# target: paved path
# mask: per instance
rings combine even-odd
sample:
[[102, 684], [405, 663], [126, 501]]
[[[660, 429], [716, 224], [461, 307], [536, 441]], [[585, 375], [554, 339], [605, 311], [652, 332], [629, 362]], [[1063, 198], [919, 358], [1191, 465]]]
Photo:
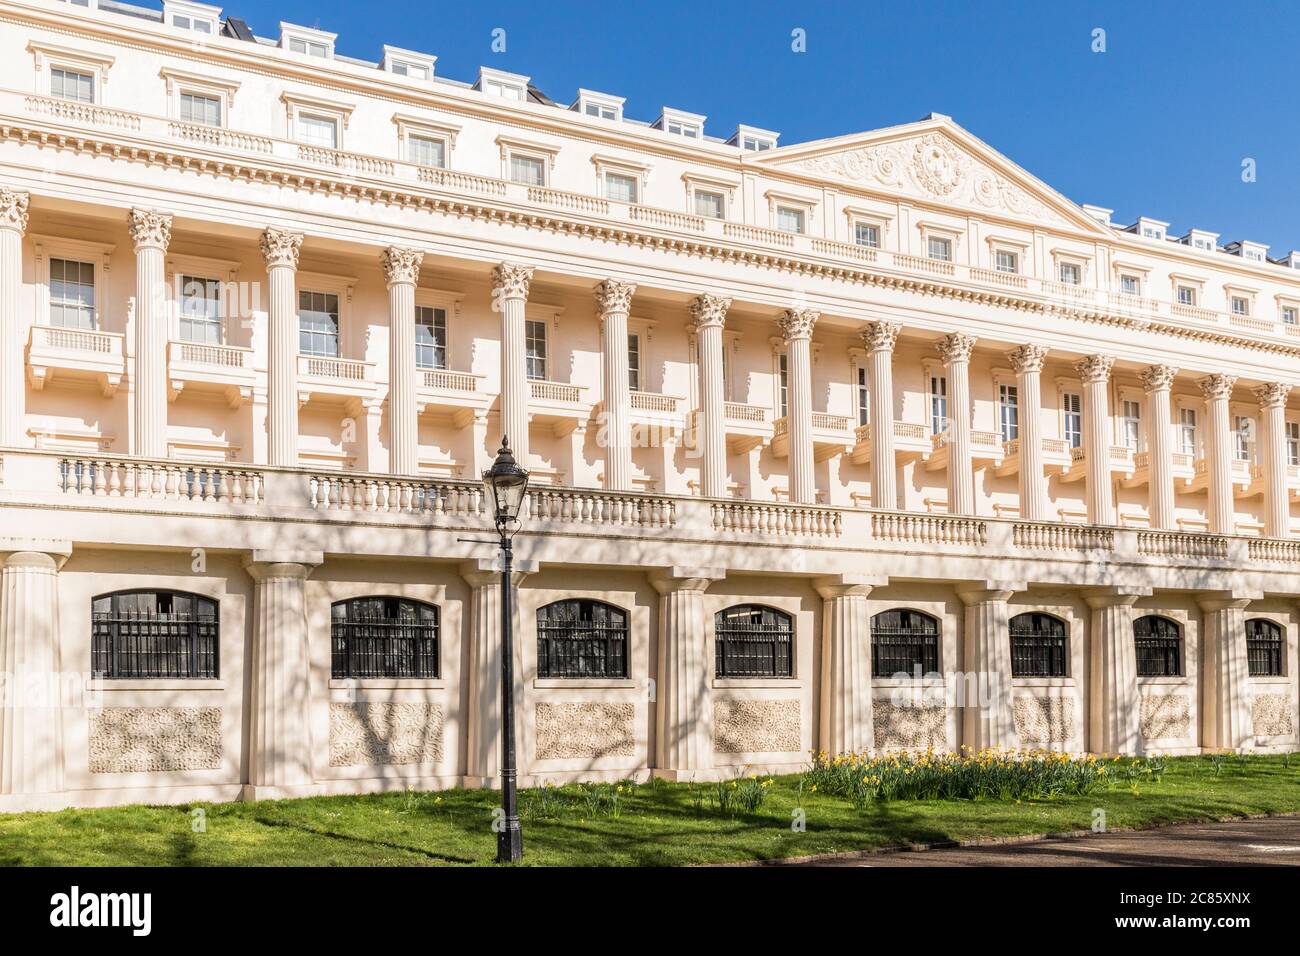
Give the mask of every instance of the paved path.
[[870, 867], [961, 866], [1220, 866], [1225, 865], [1300, 866], [1300, 815], [1209, 824], [1183, 824], [1142, 831], [1129, 831], [997, 845], [895, 852], [852, 858], [826, 859], [797, 865]]

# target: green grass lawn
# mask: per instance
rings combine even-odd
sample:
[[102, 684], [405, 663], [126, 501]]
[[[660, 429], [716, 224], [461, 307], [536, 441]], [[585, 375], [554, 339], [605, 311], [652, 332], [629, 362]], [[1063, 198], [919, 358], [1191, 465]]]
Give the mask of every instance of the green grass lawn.
[[[572, 786], [540, 796], [535, 790], [521, 793], [526, 863], [536, 865], [673, 865], [787, 857], [914, 843], [1087, 829], [1095, 807], [1105, 808], [1109, 829], [1147, 827], [1173, 822], [1300, 812], [1300, 756], [1206, 757], [1171, 758], [1161, 781], [1117, 782], [1086, 796], [1024, 801], [896, 801], [856, 809], [846, 800], [800, 790], [800, 774], [774, 778], [763, 807], [752, 815], [720, 814], [710, 796], [712, 785], [624, 784], [613, 813], [609, 788], [589, 789], [590, 802]], [[0, 816], [0, 865], [471, 865], [492, 863], [496, 847], [490, 820], [500, 798], [494, 791], [450, 791], [265, 802], [158, 807], [141, 806]], [[201, 805], [206, 814], [206, 832], [193, 832], [191, 811]], [[800, 805], [806, 813], [806, 832], [792, 829], [792, 812]], [[595, 806], [597, 791], [604, 793], [603, 806]]]

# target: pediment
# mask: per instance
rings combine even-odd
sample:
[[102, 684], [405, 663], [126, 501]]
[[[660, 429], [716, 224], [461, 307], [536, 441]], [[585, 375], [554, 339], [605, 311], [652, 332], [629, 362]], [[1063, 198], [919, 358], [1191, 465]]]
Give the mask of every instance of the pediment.
[[760, 164], [828, 181], [886, 191], [901, 196], [956, 206], [968, 211], [987, 213], [1101, 234], [1105, 230], [1082, 209], [946, 118], [874, 132], [783, 148], [761, 156]]

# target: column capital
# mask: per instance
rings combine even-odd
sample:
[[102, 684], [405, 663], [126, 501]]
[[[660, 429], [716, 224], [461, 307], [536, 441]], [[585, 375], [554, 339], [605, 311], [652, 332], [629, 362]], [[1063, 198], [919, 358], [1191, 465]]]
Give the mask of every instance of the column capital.
[[1209, 612], [1232, 609], [1244, 609], [1256, 600], [1262, 600], [1263, 592], [1245, 592], [1237, 589], [1236, 591], [1206, 592], [1197, 596], [1196, 601], [1201, 610]]
[[388, 287], [399, 284], [416, 284], [424, 255], [422, 250], [393, 246], [383, 250], [379, 256]]
[[1089, 607], [1095, 609], [1116, 606], [1130, 606], [1142, 597], [1149, 597], [1152, 593], [1152, 589], [1148, 587], [1136, 586], [1106, 586], [1085, 592], [1084, 597]]
[[1209, 400], [1230, 398], [1233, 389], [1237, 380], [1236, 376], [1219, 373], [1213, 373], [1199, 380], [1198, 384], [1205, 398]]
[[827, 600], [848, 596], [868, 596], [874, 588], [888, 585], [888, 577], [850, 573], [842, 573], [817, 577], [812, 582], [814, 588], [823, 599]]
[[1254, 389], [1254, 393], [1261, 407], [1266, 408], [1285, 407], [1292, 386], [1284, 383], [1274, 382], [1261, 385]]
[[820, 313], [812, 310], [795, 308], [784, 310], [778, 318], [777, 323], [786, 342], [797, 338], [810, 339], [815, 324], [820, 317]]
[[1140, 373], [1140, 378], [1145, 392], [1149, 393], [1153, 391], [1170, 389], [1179, 369], [1168, 365], [1156, 364], [1144, 368]]
[[128, 228], [136, 250], [154, 248], [166, 251], [169, 244], [173, 219], [172, 215], [149, 209], [133, 208], [128, 213]]
[[534, 267], [512, 262], [502, 262], [493, 269], [492, 278], [494, 298], [507, 299], [527, 299], [534, 271]]
[[681, 591], [705, 591], [713, 582], [725, 578], [726, 570], [722, 568], [684, 567], [675, 566], [670, 568], [657, 569], [650, 573], [650, 582], [660, 595]]
[[1108, 381], [1111, 369], [1115, 360], [1113, 356], [1101, 354], [1096, 354], [1087, 357], [1075, 364], [1075, 369], [1084, 384], [1103, 384]]
[[600, 283], [594, 288], [593, 293], [599, 313], [603, 316], [609, 313], [629, 313], [631, 305], [631, 301], [636, 289], [635, 283], [609, 279]]
[[243, 563], [246, 571], [257, 581], [288, 578], [305, 580], [324, 559], [323, 553], [318, 551], [278, 550], [254, 550], [246, 556]]
[[[462, 578], [470, 585], [476, 587], [495, 586], [499, 584], [502, 567], [499, 554], [493, 558], [475, 559], [460, 562], [459, 571]], [[528, 576], [537, 572], [540, 568], [535, 560], [514, 558], [512, 562], [512, 585], [517, 586]]]
[[300, 249], [303, 241], [303, 234], [274, 228], [266, 228], [260, 240], [260, 249], [269, 268], [286, 267], [296, 270], [298, 266]]
[[967, 582], [956, 587], [956, 593], [966, 606], [988, 603], [1002, 603], [1007, 601], [1016, 593], [1027, 589], [1027, 583], [1023, 581], [1002, 581], [989, 580]]
[[1028, 374], [1041, 372], [1045, 358], [1049, 351], [1048, 347], [1032, 343], [1028, 343], [1006, 354], [1006, 356], [1016, 374]]
[[975, 344], [977, 340], [975, 336], [962, 333], [951, 333], [936, 343], [936, 348], [940, 353], [946, 363], [968, 362], [971, 356]]
[[0, 228], [13, 230], [21, 233], [25, 232], [28, 222], [29, 193], [10, 189], [6, 187], [0, 187]]
[[696, 297], [691, 303], [689, 309], [692, 320], [697, 328], [703, 328], [713, 326], [722, 327], [725, 323], [726, 315], [731, 305], [732, 300], [728, 297], [705, 293]]
[[901, 323], [890, 320], [879, 320], [868, 323], [867, 327], [860, 332], [860, 336], [865, 345], [872, 351], [892, 351], [902, 327]]
[[33, 562], [43, 567], [46, 563], [36, 558], [37, 555], [50, 559], [57, 570], [72, 556], [72, 541], [57, 539], [0, 537], [0, 564], [17, 567], [31, 567]]

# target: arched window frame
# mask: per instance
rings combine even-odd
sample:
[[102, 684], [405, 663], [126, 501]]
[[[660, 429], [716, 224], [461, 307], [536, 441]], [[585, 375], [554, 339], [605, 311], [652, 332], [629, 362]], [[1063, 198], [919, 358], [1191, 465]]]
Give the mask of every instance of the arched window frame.
[[[794, 659], [794, 617], [787, 612], [768, 605], [746, 603], [726, 607], [714, 615], [715, 661], [715, 678], [731, 679], [792, 678]], [[741, 622], [740, 617], [746, 614], [759, 620]]]
[[537, 639], [537, 675], [539, 679], [624, 679], [628, 678], [629, 613], [626, 609], [596, 599], [566, 598], [539, 607], [536, 613]]
[[[922, 674], [937, 672], [939, 668], [939, 650], [942, 637], [942, 620], [936, 615], [912, 607], [894, 607], [879, 612], [871, 617], [871, 646], [872, 678], [887, 679], [904, 672], [909, 678], [915, 677], [918, 664]], [[893, 614], [900, 615], [900, 624], [886, 624], [884, 619]]]
[[1042, 611], [1027, 611], [1011, 616], [1008, 623], [1012, 678], [1063, 678], [1069, 676], [1069, 623], [1057, 615]]
[[1184, 668], [1183, 653], [1183, 627], [1178, 621], [1166, 616], [1152, 613], [1136, 618], [1133, 622], [1133, 637], [1135, 645], [1136, 668], [1138, 677], [1182, 677]]
[[1250, 677], [1263, 677], [1284, 676], [1285, 630], [1282, 625], [1272, 619], [1257, 617], [1245, 620], [1248, 672]]
[[[104, 679], [215, 679], [219, 677], [220, 613], [218, 599], [197, 593], [173, 589], [137, 588], [105, 593], [92, 597], [91, 671]], [[151, 607], [139, 608], [140, 598], [149, 598]], [[186, 611], [176, 609], [182, 603], [189, 605]]]
[[390, 679], [403, 678], [434, 679], [440, 677], [440, 637], [441, 613], [438, 605], [397, 595], [371, 594], [342, 599], [331, 604], [330, 613], [331, 647], [331, 678], [336, 679]]

